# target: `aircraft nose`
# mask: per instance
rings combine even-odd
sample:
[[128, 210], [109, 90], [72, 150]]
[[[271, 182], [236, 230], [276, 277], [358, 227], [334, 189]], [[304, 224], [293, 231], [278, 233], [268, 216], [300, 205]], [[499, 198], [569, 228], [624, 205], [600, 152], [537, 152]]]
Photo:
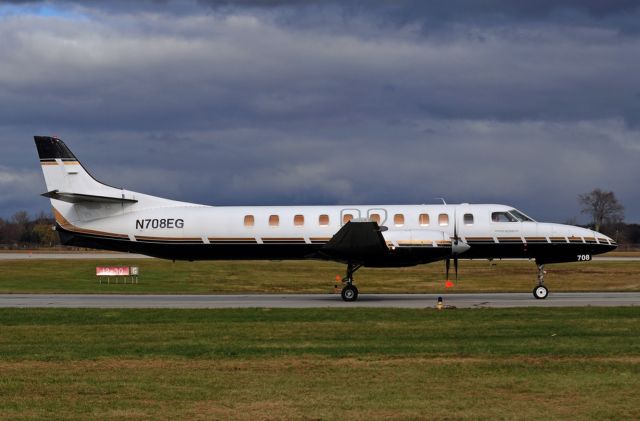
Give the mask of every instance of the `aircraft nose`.
[[608, 236], [596, 231], [592, 231], [592, 235], [597, 239], [598, 245], [597, 250], [598, 248], [598, 253], [605, 253], [616, 249], [618, 246], [617, 242]]

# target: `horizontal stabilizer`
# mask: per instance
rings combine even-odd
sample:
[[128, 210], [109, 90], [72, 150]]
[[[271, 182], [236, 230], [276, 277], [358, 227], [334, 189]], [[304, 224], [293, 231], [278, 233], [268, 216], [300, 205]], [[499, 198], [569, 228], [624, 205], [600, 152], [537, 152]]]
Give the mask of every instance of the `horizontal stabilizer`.
[[376, 222], [356, 222], [350, 221], [342, 227], [319, 252], [333, 259], [346, 261], [361, 262], [378, 257], [388, 252], [388, 248], [385, 240], [381, 233], [381, 229]]
[[59, 192], [58, 190], [54, 190], [42, 194], [42, 196], [71, 203], [136, 203], [138, 200], [121, 197], [103, 196], [73, 193]]

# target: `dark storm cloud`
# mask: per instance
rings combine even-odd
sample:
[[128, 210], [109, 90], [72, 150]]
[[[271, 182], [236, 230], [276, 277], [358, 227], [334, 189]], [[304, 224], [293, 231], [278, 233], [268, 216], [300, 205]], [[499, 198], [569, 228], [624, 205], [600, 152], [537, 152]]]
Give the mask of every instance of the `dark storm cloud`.
[[501, 16], [523, 20], [547, 18], [555, 13], [578, 12], [596, 18], [604, 18], [620, 14], [635, 12], [639, 7], [638, 2], [634, 0], [541, 0], [533, 2], [505, 0], [402, 0], [390, 1], [386, 0], [344, 1], [306, 0], [308, 1], [286, 0], [197, 0], [201, 4], [216, 8], [226, 7], [231, 8], [247, 7], [260, 8], [281, 8], [288, 7], [299, 8], [303, 6], [324, 6], [332, 4], [342, 7], [345, 12], [355, 13], [364, 11], [376, 13], [385, 12], [405, 22], [420, 20], [439, 21], [447, 21], [473, 19], [486, 17], [493, 18]]
[[578, 214], [576, 195], [598, 186], [616, 191], [626, 206], [628, 219], [640, 222], [640, 200], [637, 194], [640, 111], [638, 9], [636, 2], [514, 2], [508, 1], [380, 2], [100, 2], [29, 2], [0, 8], [0, 136], [4, 153], [0, 161], [0, 216], [24, 207], [34, 211], [47, 207], [37, 196], [43, 189], [31, 139], [32, 134], [59, 134], [100, 179], [115, 185], [190, 201], [224, 204], [427, 202], [444, 195], [450, 201], [505, 202], [520, 206], [535, 216], [561, 221]]
[[[221, 0], [149, 0], [143, 1], [111, 0], [69, 0], [54, 2], [35, 0], [10, 0], [2, 3], [20, 5], [79, 5], [91, 8], [115, 12], [149, 11], [180, 14], [189, 13], [201, 13], [203, 7], [221, 11], [248, 9], [259, 10], [289, 10], [299, 17], [305, 14], [325, 15], [325, 10], [339, 11], [338, 18], [349, 18], [357, 15], [380, 16], [381, 20], [403, 24], [414, 22], [428, 22], [433, 25], [460, 21], [468, 21], [493, 23], [502, 18], [512, 22], [566, 17], [575, 19], [582, 15], [586, 18], [627, 26], [639, 25], [632, 15], [638, 11], [640, 4], [635, 0], [539, 0], [534, 2], [505, 0], [374, 0]], [[619, 20], [607, 20], [611, 18], [623, 18]], [[330, 19], [336, 20], [335, 12]]]

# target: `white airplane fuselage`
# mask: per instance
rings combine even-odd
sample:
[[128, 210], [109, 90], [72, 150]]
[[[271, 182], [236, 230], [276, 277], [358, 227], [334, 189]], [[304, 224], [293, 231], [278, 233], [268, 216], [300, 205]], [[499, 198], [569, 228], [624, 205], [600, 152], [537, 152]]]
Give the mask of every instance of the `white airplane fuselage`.
[[[80, 234], [85, 231], [94, 231], [124, 244], [111, 243], [112, 248], [172, 259], [302, 259], [313, 253], [319, 245], [326, 244], [347, 221], [375, 217], [379, 225], [387, 228], [382, 234], [390, 250], [401, 248], [450, 248], [454, 229], [454, 217], [459, 237], [471, 247], [459, 257], [464, 258], [532, 258], [555, 255], [571, 261], [588, 260], [600, 250], [610, 250], [615, 247], [615, 242], [602, 234], [582, 227], [530, 221], [496, 222], [491, 221], [491, 213], [511, 211], [513, 207], [495, 204], [301, 206], [268, 206], [218, 207], [181, 203], [149, 208], [135, 204], [124, 206], [114, 215], [110, 205], [100, 204], [84, 205], [80, 213], [77, 206], [58, 202], [53, 208], [73, 217], [59, 227]], [[442, 259], [439, 253], [432, 258], [417, 251], [414, 265]], [[381, 266], [395, 266], [392, 259], [380, 262]], [[368, 262], [367, 266], [379, 266], [374, 262]], [[222, 245], [237, 247], [208, 247]], [[93, 247], [100, 246], [99, 240]]]

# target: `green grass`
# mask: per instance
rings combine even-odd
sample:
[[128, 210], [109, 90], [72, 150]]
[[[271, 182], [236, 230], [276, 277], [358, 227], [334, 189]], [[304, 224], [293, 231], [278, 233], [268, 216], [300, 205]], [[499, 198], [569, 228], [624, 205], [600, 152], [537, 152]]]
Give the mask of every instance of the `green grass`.
[[[110, 310], [90, 309], [0, 309], [0, 419], [427, 419], [640, 419], [640, 357], [640, 308], [550, 308], [458, 310], [342, 309]], [[0, 261], [0, 293], [174, 293], [331, 292], [344, 266], [325, 262], [175, 262], [147, 259], [139, 260]], [[548, 266], [547, 284], [552, 291], [640, 291], [640, 262], [590, 262]], [[451, 292], [492, 291], [530, 291], [535, 279], [535, 264], [528, 262], [461, 261], [461, 279]], [[412, 268], [359, 270], [356, 279], [361, 292], [443, 292], [443, 263]], [[94, 266], [137, 265], [142, 271], [140, 284], [97, 284]]]
[[26, 359], [46, 360], [91, 359], [103, 357], [186, 357], [211, 358], [235, 356], [246, 357], [317, 355], [336, 357], [371, 355], [398, 356], [498, 356], [502, 355], [594, 356], [640, 355], [640, 325], [638, 321], [640, 308], [621, 308], [498, 309], [439, 311], [433, 309], [413, 310], [387, 309], [304, 309], [168, 310], [144, 309], [130, 310], [72, 309], [0, 309], [2, 332], [0, 339], [0, 356], [3, 360]]
[[640, 308], [623, 308], [553, 308], [456, 310], [348, 309], [103, 310], [89, 309], [0, 309], [0, 418], [15, 419], [362, 419], [460, 419], [639, 419], [640, 403], [636, 395], [640, 387]]
[[[325, 293], [334, 291], [335, 277], [344, 275], [344, 265], [329, 262], [307, 261], [250, 261], [178, 262], [150, 259], [116, 260], [64, 260], [0, 261], [0, 293], [192, 293], [196, 294], [219, 293]], [[553, 291], [640, 291], [640, 262], [622, 262], [594, 261], [594, 262], [547, 265], [547, 286]], [[525, 261], [460, 261], [460, 280], [449, 292], [515, 291], [529, 292], [535, 283], [536, 269], [534, 263]], [[408, 268], [378, 269], [363, 268], [356, 273], [357, 285], [362, 293], [444, 293], [444, 263], [435, 263]], [[141, 271], [139, 284], [98, 284], [95, 274], [95, 266], [139, 266]]]

